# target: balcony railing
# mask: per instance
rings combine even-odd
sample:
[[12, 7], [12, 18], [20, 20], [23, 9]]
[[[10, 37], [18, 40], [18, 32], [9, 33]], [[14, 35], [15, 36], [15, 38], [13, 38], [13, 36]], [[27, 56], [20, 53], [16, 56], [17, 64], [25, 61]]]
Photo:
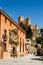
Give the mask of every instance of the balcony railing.
[[7, 41], [7, 35], [2, 35], [3, 42]]

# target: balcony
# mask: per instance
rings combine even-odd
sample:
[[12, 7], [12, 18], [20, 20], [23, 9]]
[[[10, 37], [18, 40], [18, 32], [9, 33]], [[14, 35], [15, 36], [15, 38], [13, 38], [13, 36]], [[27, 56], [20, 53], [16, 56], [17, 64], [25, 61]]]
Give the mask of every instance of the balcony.
[[3, 42], [6, 42], [7, 40], [7, 35], [2, 35]]
[[7, 36], [4, 35], [4, 41], [7, 41]]

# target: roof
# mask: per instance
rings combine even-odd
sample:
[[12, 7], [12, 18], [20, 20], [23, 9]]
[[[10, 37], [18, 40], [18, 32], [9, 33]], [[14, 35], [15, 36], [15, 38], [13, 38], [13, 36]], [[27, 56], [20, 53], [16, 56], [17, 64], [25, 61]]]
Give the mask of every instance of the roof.
[[25, 32], [15, 21], [15, 20], [10, 17], [4, 10], [0, 9], [0, 13], [1, 13], [6, 17], [15, 25], [22, 31], [25, 33]]

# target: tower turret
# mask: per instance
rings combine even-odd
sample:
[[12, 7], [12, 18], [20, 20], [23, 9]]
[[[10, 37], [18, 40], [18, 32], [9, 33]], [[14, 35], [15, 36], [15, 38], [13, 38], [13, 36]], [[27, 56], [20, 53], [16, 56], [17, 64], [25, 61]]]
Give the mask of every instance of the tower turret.
[[21, 17], [18, 17], [18, 24], [21, 24], [19, 23], [24, 21], [24, 17], [23, 16], [19, 16]]

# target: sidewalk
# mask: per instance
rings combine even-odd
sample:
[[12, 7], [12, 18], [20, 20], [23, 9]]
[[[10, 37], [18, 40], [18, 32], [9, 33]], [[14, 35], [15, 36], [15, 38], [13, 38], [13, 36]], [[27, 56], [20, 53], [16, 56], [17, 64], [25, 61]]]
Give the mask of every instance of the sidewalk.
[[[24, 56], [24, 57], [18, 57], [18, 58], [9, 58], [9, 59], [3, 59], [2, 60], [0, 59], [0, 65], [43, 65], [43, 60], [41, 61], [40, 60], [37, 60], [37, 59], [40, 59], [40, 57], [39, 56], [34, 56], [34, 55], [28, 54], [27, 56]], [[36, 59], [36, 60], [35, 60]]]

